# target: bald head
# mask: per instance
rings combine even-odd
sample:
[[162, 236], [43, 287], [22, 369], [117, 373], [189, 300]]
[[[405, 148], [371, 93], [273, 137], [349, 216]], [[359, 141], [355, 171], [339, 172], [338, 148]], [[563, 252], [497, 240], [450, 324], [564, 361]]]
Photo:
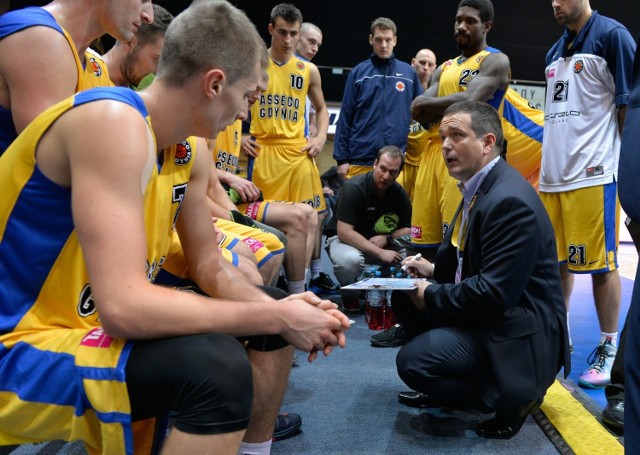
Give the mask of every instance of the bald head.
[[317, 26], [309, 22], [304, 22], [301, 26], [299, 39], [296, 46], [296, 53], [306, 59], [311, 61], [318, 51], [322, 43], [323, 37], [321, 29]]
[[428, 84], [429, 78], [436, 68], [436, 55], [429, 49], [421, 49], [412, 60], [411, 64], [416, 71], [420, 79], [423, 90], [427, 88]]

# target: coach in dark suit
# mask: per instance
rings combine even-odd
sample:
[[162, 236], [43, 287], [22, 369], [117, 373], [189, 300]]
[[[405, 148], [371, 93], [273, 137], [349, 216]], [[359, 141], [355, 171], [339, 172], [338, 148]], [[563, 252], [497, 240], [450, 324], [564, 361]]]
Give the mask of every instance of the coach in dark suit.
[[546, 212], [535, 190], [500, 157], [504, 142], [500, 121], [496, 111], [486, 103], [469, 101], [453, 104], [445, 111], [440, 130], [443, 141], [442, 152], [450, 175], [459, 180], [464, 200], [446, 233], [433, 265], [425, 260], [405, 260], [412, 275], [433, 278], [436, 282], [421, 281], [417, 290], [410, 294], [394, 292], [393, 308], [411, 340], [397, 353], [397, 369], [402, 380], [417, 392], [400, 393], [401, 403], [419, 407], [475, 408], [485, 412], [496, 412], [495, 417], [478, 425], [477, 435], [492, 438], [510, 438], [519, 431], [528, 414], [536, 409], [562, 366], [567, 376], [570, 368], [565, 309], [561, 291], [554, 232]]

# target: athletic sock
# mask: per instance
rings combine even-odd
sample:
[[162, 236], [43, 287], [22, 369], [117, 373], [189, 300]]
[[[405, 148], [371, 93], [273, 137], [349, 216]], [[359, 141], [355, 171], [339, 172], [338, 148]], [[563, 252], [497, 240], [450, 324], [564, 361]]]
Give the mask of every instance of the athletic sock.
[[319, 276], [322, 271], [322, 266], [321, 259], [319, 258], [317, 259], [312, 259], [310, 265], [311, 275], [311, 279], [315, 279], [319, 277]]
[[611, 345], [617, 348], [617, 346], [618, 332], [611, 333], [601, 332], [601, 337], [600, 344], [604, 344], [607, 339], [611, 339]]
[[301, 280], [299, 281], [288, 281], [288, 290], [290, 294], [297, 294], [305, 292], [305, 280]]
[[238, 455], [270, 455], [272, 440], [270, 440], [260, 443], [253, 443], [241, 442], [241, 444], [238, 451]]

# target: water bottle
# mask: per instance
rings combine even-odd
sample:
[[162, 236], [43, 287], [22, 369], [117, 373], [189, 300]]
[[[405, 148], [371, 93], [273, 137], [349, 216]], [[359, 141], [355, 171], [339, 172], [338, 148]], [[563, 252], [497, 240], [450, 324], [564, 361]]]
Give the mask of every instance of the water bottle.
[[[368, 289], [365, 293], [365, 320], [367, 324], [369, 324], [370, 318], [369, 303], [368, 303], [370, 298]], [[362, 275], [361, 279], [373, 278], [375, 277], [376, 267], [371, 266], [365, 269]]]
[[[386, 290], [369, 289], [366, 294], [366, 300], [365, 304], [366, 318], [369, 328], [373, 330], [383, 330], [383, 319], [386, 296]], [[376, 279], [381, 277], [381, 272], [376, 270], [375, 275]]]
[[[396, 319], [391, 304], [392, 290], [387, 290], [385, 293], [385, 300], [383, 308], [383, 313], [382, 324], [384, 331], [392, 327], [396, 324]], [[391, 266], [389, 270], [389, 277], [394, 278], [399, 277], [396, 275], [401, 275], [401, 273], [396, 271], [395, 267]]]

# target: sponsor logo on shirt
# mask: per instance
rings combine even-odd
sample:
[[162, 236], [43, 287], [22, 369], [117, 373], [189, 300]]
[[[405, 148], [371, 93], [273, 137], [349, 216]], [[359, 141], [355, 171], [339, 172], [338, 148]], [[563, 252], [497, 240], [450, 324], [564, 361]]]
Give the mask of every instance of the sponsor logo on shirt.
[[81, 345], [85, 346], [101, 348], [109, 348], [113, 342], [113, 338], [107, 335], [102, 328], [94, 328], [81, 340]]

